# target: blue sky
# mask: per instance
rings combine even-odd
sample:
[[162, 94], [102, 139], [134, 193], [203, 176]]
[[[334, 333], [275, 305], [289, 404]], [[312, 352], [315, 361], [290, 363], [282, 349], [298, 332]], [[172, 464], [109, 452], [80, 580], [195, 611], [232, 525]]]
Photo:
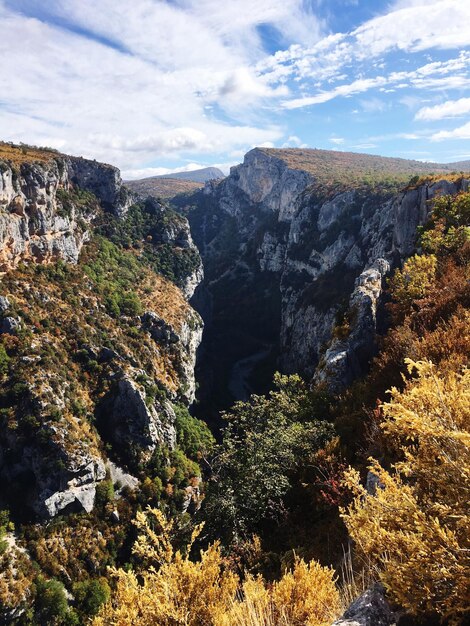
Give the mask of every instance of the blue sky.
[[2, 25], [0, 79], [0, 135], [2, 139], [44, 145], [118, 165], [129, 178], [216, 164], [225, 169], [242, 160], [244, 153], [256, 145], [325, 148], [445, 162], [470, 159], [470, 2], [464, 0], [224, 0], [51, 0], [0, 0], [0, 18]]

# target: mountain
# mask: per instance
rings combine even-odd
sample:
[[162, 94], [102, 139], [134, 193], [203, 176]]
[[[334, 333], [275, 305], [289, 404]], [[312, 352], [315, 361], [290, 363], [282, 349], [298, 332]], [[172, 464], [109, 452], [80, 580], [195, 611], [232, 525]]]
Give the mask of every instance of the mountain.
[[130, 189], [139, 197], [144, 198], [151, 196], [157, 198], [170, 199], [180, 194], [187, 194], [202, 188], [205, 183], [180, 179], [151, 177], [139, 180], [129, 181], [125, 185]]
[[[140, 193], [123, 184], [117, 167], [31, 146], [0, 143], [0, 530], [0, 622], [9, 624], [88, 623], [101, 611], [94, 623], [159, 623], [179, 613], [193, 623], [215, 623], [206, 607], [216, 607], [222, 624], [245, 623], [252, 593], [270, 610], [270, 624], [298, 608], [290, 623], [305, 623], [316, 605], [325, 624], [339, 616], [341, 604], [335, 580], [344, 563], [344, 547], [354, 539], [374, 562], [364, 579], [382, 575], [387, 591], [374, 584], [346, 615], [365, 623], [392, 623], [392, 603], [424, 616], [411, 626], [434, 623], [435, 613], [461, 616], [467, 575], [461, 561], [468, 552], [465, 481], [468, 470], [468, 371], [470, 308], [468, 229], [470, 175], [463, 164], [438, 164], [335, 151], [255, 148], [224, 178], [201, 184], [179, 179], [151, 178], [151, 184], [185, 185], [178, 212], [146, 188]], [[201, 529], [206, 524], [196, 551], [188, 547]], [[344, 477], [348, 464], [355, 468], [346, 488]], [[244, 568], [257, 576], [241, 581]], [[189, 555], [198, 552], [203, 560], [194, 564]], [[359, 555], [352, 568], [369, 562]], [[296, 575], [283, 572], [291, 561]], [[373, 617], [357, 617], [374, 609]]]
[[[1, 494], [13, 511], [28, 519], [46, 519], [68, 511], [92, 511], [98, 485], [114, 460], [134, 471], [163, 445], [172, 450], [176, 444], [174, 403], [191, 404], [195, 392], [194, 369], [196, 350], [202, 335], [202, 320], [187, 302], [202, 276], [201, 260], [190, 236], [187, 220], [155, 201], [136, 205], [129, 191], [122, 185], [118, 169], [105, 164], [32, 148], [0, 145], [0, 256], [2, 273], [0, 338], [9, 350], [4, 356], [13, 377], [1, 375], [0, 392], [3, 425], [0, 450], [9, 450], [9, 458], [0, 453], [0, 476], [11, 486]], [[20, 500], [15, 495], [22, 484]]]
[[[381, 323], [380, 292], [385, 277], [414, 251], [417, 227], [426, 220], [429, 200], [438, 192], [456, 193], [464, 184], [460, 175], [450, 176], [454, 166], [336, 151], [256, 148], [246, 155], [243, 164], [232, 168], [229, 176], [216, 184], [207, 183], [204, 193], [196, 193], [186, 204], [192, 207], [188, 215], [192, 233], [203, 259], [205, 279], [196, 295], [195, 305], [207, 319], [202, 357], [199, 362], [201, 385], [201, 413], [214, 414], [213, 405], [228, 407], [235, 398], [230, 389], [240, 388], [239, 372], [243, 370], [243, 384], [248, 392], [268, 384], [275, 369], [322, 378], [334, 358], [336, 384], [343, 387], [364, 370], [374, 348], [371, 342], [377, 325]], [[341, 350], [330, 345], [336, 319], [349, 305], [363, 312], [357, 319], [357, 331], [351, 331], [350, 346], [343, 345]], [[210, 314], [205, 312], [209, 301]]]
[[190, 181], [204, 183], [210, 180], [217, 180], [225, 177], [224, 173], [219, 169], [215, 167], [208, 167], [184, 172], [170, 173], [163, 175], [156, 176], [156, 178], [166, 178]]
[[186, 194], [196, 190], [202, 188], [207, 181], [212, 180], [219, 180], [224, 178], [223, 172], [217, 168], [211, 167], [185, 172], [175, 173], [171, 173], [164, 175], [150, 177], [138, 180], [128, 181], [125, 183], [130, 189], [140, 197], [144, 198], [150, 196], [168, 199], [180, 194]]

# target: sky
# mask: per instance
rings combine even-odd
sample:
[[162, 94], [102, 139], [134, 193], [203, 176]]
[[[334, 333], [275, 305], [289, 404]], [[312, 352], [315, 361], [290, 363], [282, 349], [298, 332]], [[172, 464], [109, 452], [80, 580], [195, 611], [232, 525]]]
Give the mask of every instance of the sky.
[[254, 146], [315, 148], [343, 150], [439, 162], [449, 162], [470, 159], [470, 0], [46, 0], [0, 0], [0, 139], [50, 147], [117, 165], [127, 179], [214, 165], [226, 172]]

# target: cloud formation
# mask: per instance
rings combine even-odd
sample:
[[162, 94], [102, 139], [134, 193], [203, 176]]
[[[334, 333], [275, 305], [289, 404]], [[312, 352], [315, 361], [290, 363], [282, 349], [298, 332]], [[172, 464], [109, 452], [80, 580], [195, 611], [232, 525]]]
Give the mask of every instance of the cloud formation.
[[[218, 0], [113, 0], [48, 0], [0, 0], [0, 19], [2, 24], [0, 82], [0, 138], [52, 146], [64, 151], [112, 162], [129, 171], [183, 168], [189, 163], [235, 160], [254, 145], [337, 146], [368, 149], [392, 141], [391, 137], [420, 141], [430, 137], [440, 143], [465, 137], [466, 116], [470, 115], [470, 30], [465, 27], [470, 18], [470, 4], [465, 0], [398, 0], [383, 12], [344, 32], [334, 32], [321, 10], [324, 3], [307, 0], [242, 0], [222, 3]], [[456, 117], [464, 118], [458, 129], [450, 126]], [[345, 122], [344, 113], [354, 116], [355, 125]], [[379, 9], [371, 0], [370, 16]], [[373, 123], [387, 127], [387, 134]]]

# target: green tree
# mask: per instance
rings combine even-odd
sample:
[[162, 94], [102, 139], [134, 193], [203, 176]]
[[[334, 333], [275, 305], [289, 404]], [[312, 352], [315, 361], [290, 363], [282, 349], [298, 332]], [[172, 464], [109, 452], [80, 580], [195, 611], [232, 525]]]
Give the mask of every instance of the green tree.
[[277, 374], [275, 378], [276, 389], [265, 396], [252, 396], [248, 402], [239, 402], [224, 416], [228, 423], [224, 435], [223, 444], [218, 448], [213, 466], [214, 473], [205, 505], [205, 512], [217, 533], [225, 534], [225, 540], [236, 540], [255, 531], [263, 520], [277, 517], [284, 508], [284, 497], [293, 483], [296, 473], [333, 434], [333, 427], [329, 423], [317, 419], [318, 399], [299, 376], [282, 376]]

